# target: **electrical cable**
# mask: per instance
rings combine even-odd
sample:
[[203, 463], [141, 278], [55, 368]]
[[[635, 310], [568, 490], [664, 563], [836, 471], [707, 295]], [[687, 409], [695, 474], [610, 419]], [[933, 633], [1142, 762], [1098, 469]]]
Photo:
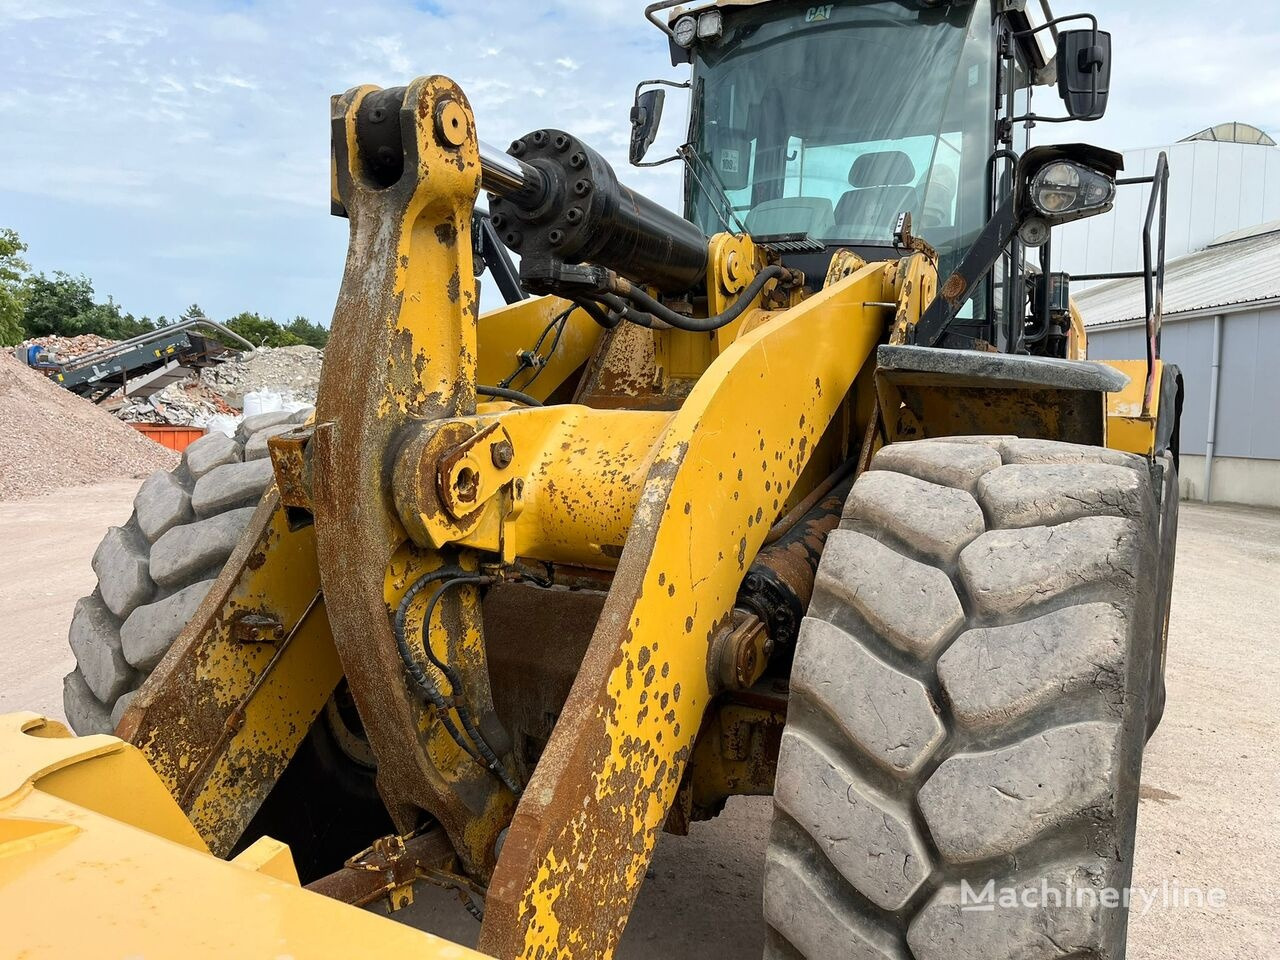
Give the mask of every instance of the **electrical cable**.
[[434, 666], [442, 672], [450, 683], [453, 694], [454, 707], [466, 733], [481, 754], [485, 765], [515, 794], [519, 796], [521, 789], [505, 770], [496, 754], [477, 728], [468, 706], [465, 701], [461, 679], [452, 667], [437, 657], [431, 647], [429, 633], [434, 610], [439, 602], [449, 589], [462, 585], [488, 585], [494, 578], [484, 575], [467, 574], [447, 580], [438, 588], [429, 601], [423, 618], [422, 633], [424, 651]]
[[[409, 606], [420, 591], [430, 583], [466, 575], [466, 571], [456, 567], [443, 567], [422, 576], [411, 585], [398, 605], [393, 624], [393, 631], [400, 656], [410, 677], [435, 708], [447, 733], [461, 749], [479, 763], [485, 762], [478, 749], [468, 744], [450, 717], [448, 704], [435, 681], [428, 676], [417, 661], [408, 645], [405, 633], [405, 623]], [[435, 658], [429, 644], [424, 641], [429, 657], [435, 664]]]
[[[562, 335], [569, 316], [575, 308], [571, 307], [551, 319], [542, 331], [532, 349], [521, 353], [519, 363], [514, 371], [496, 385], [501, 388], [510, 388], [515, 379], [526, 370], [533, 368], [534, 373], [521, 389], [527, 391], [554, 354]], [[541, 354], [542, 345], [553, 327], [556, 328], [556, 335], [546, 355]]]

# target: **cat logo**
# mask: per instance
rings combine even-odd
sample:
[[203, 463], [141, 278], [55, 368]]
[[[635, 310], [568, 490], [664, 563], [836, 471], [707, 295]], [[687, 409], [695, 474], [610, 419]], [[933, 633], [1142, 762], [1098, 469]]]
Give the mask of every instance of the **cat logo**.
[[812, 23], [826, 21], [830, 19], [833, 10], [834, 4], [828, 4], [811, 7], [806, 11], [805, 18], [805, 23]]

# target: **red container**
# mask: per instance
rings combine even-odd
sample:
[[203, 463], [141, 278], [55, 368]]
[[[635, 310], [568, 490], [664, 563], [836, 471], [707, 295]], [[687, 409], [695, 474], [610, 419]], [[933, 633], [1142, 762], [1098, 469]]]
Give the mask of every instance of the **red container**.
[[146, 436], [165, 447], [178, 452], [185, 450], [187, 446], [205, 435], [205, 431], [200, 428], [162, 424], [142, 423], [131, 423], [133, 427]]

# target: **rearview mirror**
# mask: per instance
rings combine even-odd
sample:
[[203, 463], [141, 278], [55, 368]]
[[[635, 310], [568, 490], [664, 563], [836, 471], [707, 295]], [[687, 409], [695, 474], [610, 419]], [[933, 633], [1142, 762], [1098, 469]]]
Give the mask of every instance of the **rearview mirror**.
[[665, 100], [665, 91], [659, 88], [637, 92], [634, 104], [630, 114], [631, 130], [629, 157], [631, 164], [637, 165], [641, 162], [657, 135]]
[[1111, 33], [1094, 29], [1059, 31], [1057, 49], [1058, 90], [1070, 117], [1076, 120], [1098, 120], [1104, 115], [1107, 104], [1111, 71]]

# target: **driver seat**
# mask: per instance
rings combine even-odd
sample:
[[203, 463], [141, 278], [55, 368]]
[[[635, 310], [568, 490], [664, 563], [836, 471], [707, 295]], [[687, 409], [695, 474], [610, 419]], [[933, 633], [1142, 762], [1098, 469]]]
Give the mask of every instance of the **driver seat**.
[[918, 203], [918, 192], [913, 185], [917, 175], [911, 159], [904, 152], [894, 150], [863, 154], [856, 159], [851, 168], [848, 179], [853, 188], [842, 195], [835, 209], [836, 228], [840, 235], [865, 239], [889, 239], [899, 213], [914, 210]]

